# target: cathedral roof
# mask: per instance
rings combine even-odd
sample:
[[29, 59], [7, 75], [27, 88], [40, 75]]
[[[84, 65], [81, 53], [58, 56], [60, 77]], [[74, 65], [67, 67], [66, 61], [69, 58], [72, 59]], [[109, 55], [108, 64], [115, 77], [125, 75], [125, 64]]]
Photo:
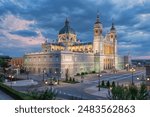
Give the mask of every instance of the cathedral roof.
[[74, 30], [75, 29], [73, 29], [70, 27], [68, 19], [66, 19], [65, 24], [65, 25], [59, 32], [59, 34], [63, 34], [67, 33], [67, 34], [71, 33], [72, 34], [76, 34]]

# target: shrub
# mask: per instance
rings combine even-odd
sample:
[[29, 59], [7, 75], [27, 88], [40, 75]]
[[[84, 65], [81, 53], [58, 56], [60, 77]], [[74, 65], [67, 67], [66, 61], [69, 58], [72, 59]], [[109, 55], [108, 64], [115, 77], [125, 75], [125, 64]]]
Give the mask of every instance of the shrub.
[[36, 90], [32, 91], [28, 93], [33, 99], [38, 100], [51, 100], [56, 99], [56, 95], [58, 94], [54, 93], [55, 92], [51, 90], [53, 89], [45, 89], [47, 90], [43, 91], [40, 92]]
[[92, 71], [92, 73], [97, 73], [94, 71]]
[[72, 82], [75, 82], [75, 78], [73, 78]]
[[30, 100], [33, 98], [28, 95], [24, 93], [19, 92], [1, 83], [0, 84], [0, 89], [10, 96], [16, 100]]
[[112, 83], [112, 87], [115, 87], [116, 86], [114, 80]]
[[82, 71], [81, 75], [85, 75], [84, 71], [83, 73]]
[[106, 84], [107, 88], [111, 87], [110, 86], [110, 82], [108, 80]]
[[103, 88], [105, 85], [105, 84], [104, 80], [102, 80], [101, 85]]
[[75, 74], [78, 76], [80, 76], [80, 73]]
[[72, 82], [72, 78], [70, 76], [69, 81], [70, 82]]

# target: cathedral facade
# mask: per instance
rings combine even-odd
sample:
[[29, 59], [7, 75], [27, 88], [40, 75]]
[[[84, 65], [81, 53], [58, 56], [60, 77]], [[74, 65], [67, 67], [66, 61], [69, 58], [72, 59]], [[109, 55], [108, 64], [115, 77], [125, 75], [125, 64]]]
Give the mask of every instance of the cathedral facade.
[[97, 15], [96, 22], [94, 23], [94, 27], [93, 29], [94, 33], [93, 42], [83, 43], [82, 43], [77, 40], [77, 36], [74, 30], [70, 25], [68, 19], [66, 19], [64, 26], [59, 32], [58, 34], [58, 38], [57, 42], [48, 43], [46, 40], [42, 45], [42, 50], [41, 52], [31, 53], [24, 55], [24, 67], [29, 71], [35, 73], [41, 73], [45, 72], [50, 74], [52, 76], [58, 76], [58, 78], [64, 78], [66, 74], [70, 74], [68, 75], [72, 77], [78, 73], [86, 72], [89, 73], [94, 71], [98, 73], [108, 70], [111, 71], [118, 69], [118, 65], [117, 44], [117, 35], [115, 27], [113, 22], [109, 32], [104, 37], [102, 33], [103, 31], [103, 27], [101, 22], [100, 21], [99, 15]]

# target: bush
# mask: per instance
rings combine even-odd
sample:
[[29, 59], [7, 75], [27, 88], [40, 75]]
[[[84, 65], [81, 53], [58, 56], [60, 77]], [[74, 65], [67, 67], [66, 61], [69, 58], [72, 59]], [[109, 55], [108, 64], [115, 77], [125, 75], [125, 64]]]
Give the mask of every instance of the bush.
[[80, 76], [80, 73], [77, 73], [76, 76]]
[[112, 87], [115, 87], [116, 86], [114, 80], [112, 83]]
[[72, 82], [72, 78], [70, 76], [69, 81], [70, 82]]
[[92, 73], [97, 73], [94, 71], [92, 71]]
[[107, 88], [111, 87], [110, 86], [110, 82], [108, 80], [106, 84]]
[[83, 73], [86, 74], [88, 74], [88, 72]]
[[104, 87], [105, 87], [105, 84], [104, 79], [101, 83], [101, 86]]
[[51, 90], [53, 89], [45, 89], [47, 90], [43, 91], [40, 92], [36, 90], [28, 93], [33, 99], [38, 100], [52, 100], [56, 99], [56, 95], [58, 95]]
[[85, 75], [84, 71], [83, 73], [82, 71], [81, 75]]
[[73, 78], [72, 82], [75, 82], [75, 78]]
[[111, 97], [110, 95], [111, 99], [118, 100], [147, 100], [148, 98], [148, 92], [146, 88], [146, 85], [145, 84], [141, 84], [140, 88], [138, 88], [134, 85], [130, 85], [129, 87], [119, 86], [113, 87], [111, 91], [112, 95]]

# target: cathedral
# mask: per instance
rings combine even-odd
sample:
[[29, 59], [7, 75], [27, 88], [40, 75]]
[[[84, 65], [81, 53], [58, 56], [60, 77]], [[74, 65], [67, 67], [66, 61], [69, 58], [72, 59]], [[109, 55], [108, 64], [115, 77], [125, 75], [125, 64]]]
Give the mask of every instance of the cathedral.
[[58, 37], [57, 42], [52, 42], [50, 43], [46, 41], [42, 44], [42, 48], [41, 52], [29, 53], [24, 55], [24, 65], [27, 70], [33, 73], [45, 73], [45, 72], [51, 75], [51, 77], [57, 76], [59, 78], [64, 78], [67, 73], [70, 77], [72, 77], [77, 74], [84, 72], [90, 73], [94, 71], [95, 72], [99, 73], [103, 71], [112, 71], [112, 72], [118, 69], [118, 65], [117, 44], [117, 33], [113, 22], [111, 28], [110, 26], [110, 31], [104, 36], [102, 32], [103, 32], [103, 27], [99, 17], [99, 15], [97, 15], [96, 20], [94, 24], [93, 31], [94, 33], [92, 41], [87, 43], [82, 42], [78, 42], [76, 33], [73, 28], [72, 29], [68, 19], [66, 19], [64, 25], [60, 30], [58, 34]]

